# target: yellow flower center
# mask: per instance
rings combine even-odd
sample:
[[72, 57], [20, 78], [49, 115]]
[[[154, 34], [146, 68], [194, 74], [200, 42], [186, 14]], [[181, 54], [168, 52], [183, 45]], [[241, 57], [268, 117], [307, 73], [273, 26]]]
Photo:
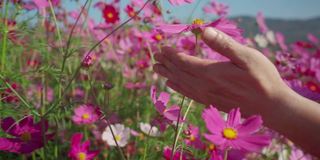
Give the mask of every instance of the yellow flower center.
[[193, 24], [198, 25], [203, 25], [204, 23], [205, 22], [201, 19], [195, 19], [193, 22]]
[[136, 12], [133, 11], [129, 12], [129, 16], [133, 17], [134, 15], [135, 17], [135, 13]]
[[225, 128], [223, 131], [223, 136], [228, 139], [231, 140], [232, 140], [236, 139], [238, 134], [236, 130], [232, 128]]
[[20, 138], [25, 142], [27, 142], [31, 140], [31, 134], [28, 132], [26, 132], [22, 134]]
[[191, 142], [195, 141], [195, 136], [194, 135], [190, 135], [189, 139]]
[[78, 160], [86, 160], [87, 155], [85, 155], [87, 154], [83, 152], [79, 152], [77, 155]]
[[87, 113], [84, 113], [82, 116], [83, 119], [89, 119], [90, 117], [91, 116]]
[[163, 39], [162, 35], [161, 34], [157, 34], [156, 36], [155, 34], [155, 39], [159, 41]]
[[121, 141], [122, 137], [119, 135], [115, 135], [115, 138], [117, 142]]
[[215, 145], [214, 144], [210, 144], [209, 147], [210, 152], [211, 151], [215, 150]]
[[113, 13], [108, 13], [107, 16], [109, 18], [113, 18], [114, 17]]

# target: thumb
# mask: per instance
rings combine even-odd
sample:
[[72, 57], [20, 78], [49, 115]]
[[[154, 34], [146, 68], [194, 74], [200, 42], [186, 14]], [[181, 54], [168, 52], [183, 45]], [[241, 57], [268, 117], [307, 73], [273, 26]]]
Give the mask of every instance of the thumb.
[[202, 33], [202, 37], [204, 41], [209, 47], [217, 52], [222, 55], [228, 58], [235, 64], [239, 66], [239, 67], [246, 66], [246, 62], [248, 61], [248, 57], [250, 56], [250, 50], [245, 46], [239, 43], [233, 39], [231, 37], [220, 31], [211, 27], [207, 27]]

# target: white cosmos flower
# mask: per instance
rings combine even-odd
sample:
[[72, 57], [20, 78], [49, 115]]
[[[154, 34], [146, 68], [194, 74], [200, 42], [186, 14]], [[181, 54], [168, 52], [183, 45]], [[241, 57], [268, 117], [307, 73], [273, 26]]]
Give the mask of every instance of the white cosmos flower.
[[[119, 146], [122, 147], [126, 146], [130, 137], [130, 128], [125, 127], [123, 124], [113, 124], [115, 125], [111, 125], [112, 130], [114, 134], [116, 140]], [[112, 135], [112, 133], [109, 126], [108, 125], [102, 135], [102, 140], [103, 140], [110, 146], [116, 146], [116, 144]]]
[[268, 45], [268, 41], [265, 37], [265, 36], [258, 34], [254, 37], [255, 42], [257, 43], [259, 47], [264, 48], [266, 48]]
[[152, 127], [151, 129], [151, 125], [147, 123], [143, 123], [141, 122], [139, 123], [140, 129], [141, 131], [147, 135], [151, 136], [156, 137], [160, 136], [160, 133], [157, 127], [153, 126]]
[[266, 39], [272, 44], [276, 44], [276, 42], [275, 35], [273, 31], [268, 31], [266, 34]]

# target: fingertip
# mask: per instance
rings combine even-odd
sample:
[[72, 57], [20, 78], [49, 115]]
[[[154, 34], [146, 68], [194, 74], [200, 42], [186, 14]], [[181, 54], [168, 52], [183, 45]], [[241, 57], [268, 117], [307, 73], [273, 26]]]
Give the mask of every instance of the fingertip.
[[212, 40], [213, 39], [218, 35], [218, 31], [215, 29], [211, 27], [206, 27], [202, 33], [202, 36], [203, 40], [208, 41]]

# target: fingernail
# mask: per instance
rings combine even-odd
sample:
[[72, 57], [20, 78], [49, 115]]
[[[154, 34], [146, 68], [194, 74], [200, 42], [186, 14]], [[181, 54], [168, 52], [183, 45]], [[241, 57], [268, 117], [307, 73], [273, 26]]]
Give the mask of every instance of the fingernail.
[[213, 37], [217, 36], [218, 32], [216, 31], [217, 30], [211, 27], [207, 27], [207, 29], [206, 27], [203, 33], [203, 38], [206, 39], [211, 39]]

